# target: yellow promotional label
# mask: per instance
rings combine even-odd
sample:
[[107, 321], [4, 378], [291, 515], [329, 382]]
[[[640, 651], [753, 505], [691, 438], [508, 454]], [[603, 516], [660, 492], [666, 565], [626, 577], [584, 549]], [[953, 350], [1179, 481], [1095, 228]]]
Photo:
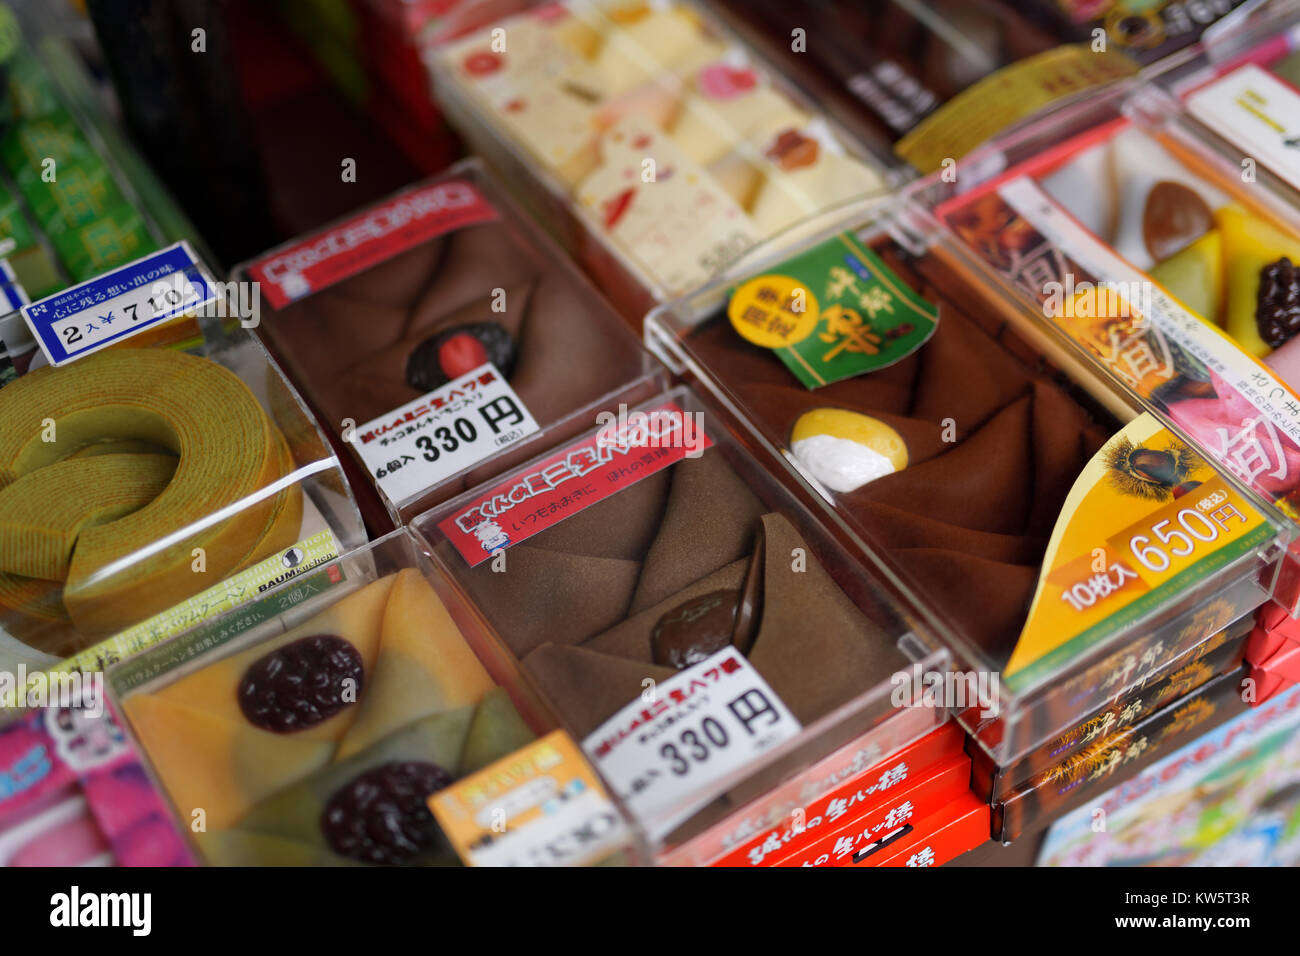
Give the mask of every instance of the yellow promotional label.
[[932, 113], [895, 145], [897, 155], [925, 174], [941, 168], [945, 160], [956, 159], [1017, 122], [1028, 117], [1055, 101], [1137, 73], [1138, 64], [1119, 52], [1093, 52], [1088, 45], [1073, 45], [1056, 48], [1007, 66], [970, 87]]
[[756, 345], [767, 348], [783, 348], [804, 340], [816, 329], [821, 313], [817, 298], [803, 282], [785, 275], [769, 274], [750, 279], [735, 290], [728, 305], [728, 316], [733, 326], [742, 337]]
[[576, 743], [559, 729], [429, 797], [429, 807], [460, 858], [469, 866], [590, 864], [609, 854], [623, 839], [623, 820]]
[[1078, 654], [1192, 588], [1200, 580], [1261, 545], [1271, 532], [1264, 518], [1208, 464], [1149, 414], [1142, 414], [1112, 438], [1084, 468], [1068, 496], [1051, 537], [1026, 624], [1003, 675], [1010, 686], [1025, 685], [1047, 676], [1070, 655]]

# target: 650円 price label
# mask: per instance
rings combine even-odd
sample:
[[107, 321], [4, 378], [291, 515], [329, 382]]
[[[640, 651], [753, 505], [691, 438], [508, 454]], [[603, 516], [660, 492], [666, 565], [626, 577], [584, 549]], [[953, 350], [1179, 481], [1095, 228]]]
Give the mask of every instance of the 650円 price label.
[[761, 754], [799, 733], [801, 725], [753, 666], [732, 646], [662, 682], [614, 715], [583, 741], [583, 749], [630, 811], [655, 832], [664, 833], [713, 798], [712, 786]]
[[431, 392], [383, 416], [356, 428], [351, 440], [378, 487], [397, 505], [537, 432], [540, 428], [501, 373], [489, 362]]

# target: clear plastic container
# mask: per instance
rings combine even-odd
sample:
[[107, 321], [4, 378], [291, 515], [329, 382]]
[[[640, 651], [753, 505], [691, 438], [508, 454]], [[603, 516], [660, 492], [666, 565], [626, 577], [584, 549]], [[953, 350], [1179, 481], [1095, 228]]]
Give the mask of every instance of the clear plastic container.
[[[761, 248], [709, 288], [654, 312], [646, 322], [647, 344], [677, 372], [717, 398], [787, 479], [824, 497], [861, 557], [951, 649], [968, 696], [945, 691], [966, 728], [1000, 765], [1010, 763], [1269, 598], [1286, 534], [1277, 514], [1201, 459], [1153, 501], [1133, 484], [1111, 491], [1110, 462], [1100, 452], [1128, 446], [1176, 456], [1192, 454], [1177, 436], [1161, 427], [1067, 343], [1023, 335], [994, 287], [951, 268], [904, 225], [902, 204], [883, 217], [869, 209], [826, 218], [805, 233], [794, 257], [788, 242], [766, 256]], [[938, 307], [938, 324], [930, 338], [890, 366], [809, 389], [800, 382], [785, 354], [744, 341], [736, 330], [772, 275], [793, 282], [808, 295], [806, 312], [817, 319], [804, 343], [842, 355], [847, 329], [882, 347], [921, 319], [885, 331], [902, 316], [899, 301], [916, 294]], [[1218, 488], [1252, 517], [1253, 530], [1185, 579], [1172, 579], [1132, 552], [1161, 507], [1178, 513], [1177, 498], [1201, 486]], [[856, 288], [862, 314], [841, 306], [847, 271], [893, 291]], [[840, 265], [825, 287], [806, 277], [815, 261]], [[1146, 593], [1126, 600], [1110, 585], [1143, 576]], [[969, 704], [986, 685], [999, 706]]]
[[[346, 464], [372, 530], [389, 528], [593, 425], [597, 413], [644, 400], [663, 388], [662, 372], [597, 290], [515, 206], [478, 162], [472, 160], [235, 268], [234, 279], [260, 287], [261, 315], [256, 332], [307, 399]], [[493, 382], [482, 382], [490, 364]]]
[[[199, 859], [213, 865], [344, 865], [356, 863], [446, 865], [458, 857], [426, 804], [431, 795], [529, 747], [555, 728], [555, 720], [520, 678], [508, 652], [432, 566], [410, 532], [398, 530], [270, 591], [248, 606], [196, 627], [108, 672], [109, 693], [176, 814], [190, 832]], [[531, 806], [516, 790], [501, 799], [507, 842]], [[603, 847], [596, 860], [632, 845], [633, 831], [620, 823], [621, 839]], [[368, 809], [368, 795], [387, 790], [397, 811]], [[368, 826], [368, 813], [387, 813], [384, 827]], [[551, 794], [557, 807], [574, 794]]]
[[[1286, 275], [1300, 256], [1300, 213], [1277, 201], [1191, 134], [1175, 100], [1152, 84], [1133, 84], [1050, 118], [973, 154], [955, 184], [932, 177], [909, 187], [906, 216], [911, 234], [924, 237], [950, 268], [999, 289], [1008, 320], [1086, 356], [1096, 371], [1197, 443], [1200, 449], [1295, 521], [1300, 468], [1300, 379], [1285, 317]], [[1287, 561], [1275, 597], [1291, 610], [1300, 598], [1295, 561]]]
[[1269, 4], [1234, 30], [1217, 33], [1180, 66], [1157, 74], [1151, 78], [1179, 98], [1186, 112], [1172, 123], [1223, 158], [1225, 174], [1253, 180], [1273, 191], [1284, 204], [1300, 210], [1300, 167], [1289, 144], [1300, 131], [1295, 117], [1300, 116], [1300, 8], [1286, 4]]
[[[709, 863], [721, 851], [716, 835], [738, 821], [775, 821], [834, 786], [825, 766], [855, 753], [866, 768], [941, 725], [947, 714], [923, 701], [900, 701], [895, 689], [909, 677], [911, 659], [944, 668], [947, 656], [846, 553], [816, 497], [793, 495], [753, 453], [749, 435], [729, 433], [711, 408], [690, 391], [678, 387], [550, 455], [541, 458], [417, 518], [411, 528], [428, 544], [435, 561], [522, 664], [522, 670], [585, 751], [644, 831], [654, 853]], [[790, 713], [759, 749], [743, 749], [751, 738], [726, 716], [728, 696], [710, 691], [729, 657], [728, 674], [757, 672], [763, 700], [776, 698]], [[634, 741], [619, 732], [625, 718], [655, 737]], [[711, 761], [683, 739], [693, 733]]]
[[[0, 647], [0, 668], [35, 670], [55, 666], [98, 671], [209, 616], [242, 604], [263, 590], [365, 541], [364, 528], [339, 463], [300, 401], [258, 343], [232, 320], [181, 318], [59, 367], [40, 366], [0, 389], [0, 414], [6, 446], [0, 506], [6, 529]], [[202, 342], [185, 350], [150, 344], [177, 336]]]
[[426, 53], [438, 100], [475, 151], [495, 165], [543, 222], [556, 231], [630, 321], [638, 324], [650, 306], [696, 287], [759, 240], [835, 203], [884, 190], [892, 178], [811, 101], [693, 3], [572, 0], [541, 5]]

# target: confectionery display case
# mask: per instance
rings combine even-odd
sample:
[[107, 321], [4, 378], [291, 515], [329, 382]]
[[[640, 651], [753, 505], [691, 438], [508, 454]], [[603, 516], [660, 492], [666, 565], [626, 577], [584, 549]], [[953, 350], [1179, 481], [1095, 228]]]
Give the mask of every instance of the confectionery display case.
[[751, 246], [812, 213], [860, 195], [883, 191], [892, 180], [888, 172], [784, 75], [773, 69], [702, 6], [685, 2], [649, 4], [619, 0], [576, 0], [536, 6], [449, 43], [431, 46], [427, 54], [436, 93], [452, 121], [480, 155], [492, 163], [553, 229], [629, 320], [638, 325], [649, 306], [690, 290]]
[[[402, 897], [357, 867], [896, 867], [1294, 864], [1300, 819], [1300, 186], [1300, 0], [220, 0], [0, 0], [0, 866], [102, 868], [24, 882], [10, 908], [56, 927], [114, 924], [150, 936], [149, 893], [99, 894], [123, 882], [115, 867], [156, 867], [157, 923], [181, 912], [167, 867], [207, 880], [245, 872], [232, 924], [271, 906], [287, 932], [401, 916]], [[1101, 923], [1156, 898], [1088, 877]], [[298, 919], [299, 900], [341, 900], [338, 918]], [[919, 885], [900, 880], [896, 913], [923, 913]], [[980, 888], [981, 899], [1014, 900], [1011, 880]]]
[[711, 863], [750, 830], [787, 819], [799, 802], [821, 797], [829, 779], [868, 769], [943, 722], [947, 713], [924, 700], [898, 707], [897, 676], [914, 660], [926, 669], [944, 668], [948, 653], [854, 562], [821, 520], [819, 502], [792, 494], [700, 398], [680, 387], [416, 519], [412, 527], [459, 590], [474, 603], [644, 832], [654, 854]]
[[344, 459], [371, 527], [393, 526], [589, 427], [598, 413], [637, 403], [662, 390], [666, 380], [615, 311], [516, 205], [478, 161], [467, 161], [356, 214], [279, 247], [236, 269], [235, 279], [258, 284], [263, 304], [257, 334], [301, 391]]
[[[556, 726], [475, 609], [460, 600], [407, 531], [397, 531], [317, 568], [309, 575], [235, 612], [212, 619], [109, 670], [110, 697], [179, 820], [192, 835], [196, 858], [210, 865], [445, 865], [456, 863], [462, 821], [455, 817], [435, 821], [426, 800], [455, 790], [469, 778], [517, 773], [512, 764], [531, 753], [557, 780], [559, 772], [538, 754], [556, 749], [546, 735]], [[516, 790], [510, 832], [486, 830], [471, 849], [502, 864], [529, 853], [517, 844], [526, 827], [517, 818], [529, 810], [562, 817], [567, 803], [600, 798], [610, 825], [571, 862], [592, 862], [634, 850], [635, 837], [611, 802], [574, 778], [573, 784], [529, 799], [559, 806], [518, 805], [528, 793]]]
[[[1269, 598], [1287, 535], [1283, 520], [1242, 486], [1063, 347], [1043, 348], [1003, 315], [995, 294], [954, 270], [908, 230], [902, 205], [887, 213], [860, 210], [807, 227], [794, 256], [788, 242], [767, 256], [759, 250], [710, 287], [654, 312], [646, 322], [647, 343], [677, 372], [717, 397], [773, 458], [827, 501], [869, 565], [905, 593], [952, 649], [959, 670], [998, 677], [1000, 708], [980, 707], [977, 687], [960, 717], [980, 747], [1002, 766], [1022, 757], [1159, 670], [1184, 664], [1204, 641]], [[1223, 505], [1236, 513], [1225, 526], [1212, 516]]]
[[[1009, 318], [1069, 342], [1122, 389], [1195, 442], [1199, 448], [1294, 521], [1296, 419], [1300, 411], [1289, 363], [1290, 264], [1300, 248], [1300, 220], [1257, 181], [1247, 181], [1187, 130], [1177, 103], [1155, 86], [1137, 83], [1064, 112], [971, 156], [971, 174], [951, 184], [932, 178], [910, 188], [915, 229], [941, 233], [934, 250], [957, 269], [972, 269], [1003, 290]], [[1276, 595], [1283, 606], [1295, 607], [1294, 561], [1284, 563]]]
[[[29, 306], [76, 349], [82, 341], [93, 346], [52, 367], [42, 350], [35, 366], [0, 389], [0, 419], [5, 449], [0, 491], [0, 522], [5, 540], [0, 608], [4, 670], [98, 669], [178, 631], [207, 614], [239, 605], [262, 589], [365, 541], [364, 527], [339, 463], [299, 398], [258, 343], [234, 319], [181, 317], [128, 337], [110, 330], [129, 321], [121, 306], [122, 273], [112, 273]], [[183, 243], [151, 259], [160, 295], [172, 295], [177, 280], [187, 295], [207, 298], [218, 285]], [[89, 315], [79, 309], [87, 294], [110, 303]]]

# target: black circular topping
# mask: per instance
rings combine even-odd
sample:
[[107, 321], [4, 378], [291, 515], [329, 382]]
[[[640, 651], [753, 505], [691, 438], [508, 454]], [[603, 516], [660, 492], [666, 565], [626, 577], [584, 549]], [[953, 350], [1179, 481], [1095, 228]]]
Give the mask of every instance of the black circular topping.
[[429, 796], [443, 789], [452, 782], [451, 773], [431, 762], [388, 762], [361, 774], [333, 795], [324, 809], [321, 820], [322, 832], [331, 849], [341, 856], [375, 865], [402, 865], [429, 851], [439, 842], [440, 832], [426, 802]]
[[515, 357], [515, 346], [512, 338], [505, 328], [494, 322], [481, 322], [461, 325], [446, 329], [420, 343], [408, 357], [406, 369], [406, 383], [420, 392], [432, 391], [490, 361], [506, 378], [512, 373]]
[[1256, 321], [1260, 335], [1270, 347], [1277, 348], [1300, 332], [1300, 270], [1287, 256], [1261, 268], [1257, 298]]
[[239, 705], [246, 719], [255, 726], [275, 733], [290, 733], [307, 729], [323, 722], [359, 699], [364, 673], [362, 656], [351, 643], [334, 635], [316, 635], [298, 639], [260, 658], [247, 669], [238, 689]]

